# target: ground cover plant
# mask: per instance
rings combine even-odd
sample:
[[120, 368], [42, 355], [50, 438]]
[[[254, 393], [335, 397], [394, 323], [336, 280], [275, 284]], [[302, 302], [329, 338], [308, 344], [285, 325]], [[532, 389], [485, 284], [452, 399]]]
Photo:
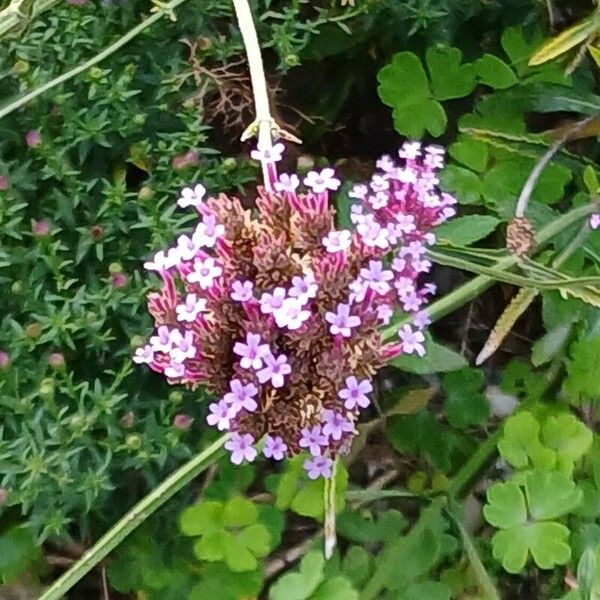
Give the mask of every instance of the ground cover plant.
[[[230, 0], [151, 2], [38, 1], [0, 3], [0, 555], [1, 598], [124, 598], [320, 600], [518, 598], [589, 600], [600, 596], [600, 481], [596, 404], [600, 399], [600, 221], [598, 157], [598, 10], [587, 2], [320, 1]], [[264, 64], [265, 83], [251, 34], [255, 24]]]

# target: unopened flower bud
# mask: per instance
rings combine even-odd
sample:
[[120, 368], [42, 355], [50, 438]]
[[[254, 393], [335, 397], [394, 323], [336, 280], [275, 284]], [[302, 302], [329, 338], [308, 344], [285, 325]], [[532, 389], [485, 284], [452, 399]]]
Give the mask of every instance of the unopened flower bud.
[[193, 150], [187, 151], [187, 153], [175, 156], [171, 162], [173, 169], [178, 170], [182, 170], [190, 166], [195, 166], [199, 164], [199, 156], [197, 152]]
[[181, 392], [177, 391], [173, 391], [169, 394], [168, 398], [171, 403], [176, 404], [181, 403], [183, 399], [183, 395]]
[[53, 399], [55, 386], [54, 385], [54, 380], [51, 378], [43, 378], [40, 384], [39, 390], [39, 394], [44, 400], [49, 400]]
[[97, 241], [101, 239], [104, 233], [104, 232], [103, 228], [99, 225], [94, 225], [90, 227], [90, 235], [94, 241]]
[[123, 272], [123, 268], [121, 264], [117, 262], [114, 262], [109, 264], [108, 270], [110, 274], [115, 274]]
[[315, 163], [313, 157], [306, 155], [302, 155], [298, 157], [297, 166], [299, 171], [303, 171], [308, 170], [313, 168]]
[[185, 430], [189, 429], [194, 419], [190, 417], [190, 416], [186, 414], [181, 413], [176, 415], [175, 416], [173, 422], [174, 427], [181, 430]]
[[65, 359], [63, 354], [59, 352], [55, 352], [50, 354], [48, 358], [48, 364], [53, 368], [60, 371], [64, 370], [65, 366]]
[[426, 473], [422, 471], [417, 471], [411, 475], [408, 479], [407, 484], [407, 489], [411, 492], [417, 494], [423, 492], [426, 486], [428, 478]]
[[40, 132], [37, 130], [29, 130], [25, 136], [25, 140], [28, 147], [31, 148], [38, 147], [42, 141]]
[[442, 492], [447, 490], [450, 483], [448, 477], [444, 473], [440, 472], [436, 472], [433, 476], [431, 482], [431, 487], [434, 492]]
[[23, 291], [24, 285], [23, 287], [23, 282], [19, 280], [18, 280], [14, 282], [13, 283], [11, 287], [11, 292], [15, 295], [20, 295]]
[[289, 67], [294, 67], [300, 65], [300, 60], [298, 55], [296, 54], [289, 54], [284, 57], [284, 63]]
[[120, 289], [126, 286], [128, 282], [128, 278], [127, 274], [120, 272], [122, 273], [115, 273], [110, 276], [110, 284], [113, 289]]
[[142, 114], [143, 113], [139, 113], [134, 116], [132, 120], [134, 124], [139, 126], [143, 125], [146, 121], [146, 115]]
[[103, 70], [98, 67], [94, 66], [90, 68], [89, 73], [90, 77], [94, 79], [100, 79], [103, 75]]
[[141, 200], [147, 200], [151, 199], [154, 195], [154, 191], [150, 187], [146, 186], [144, 186], [139, 190], [138, 194], [138, 198]]
[[35, 322], [27, 325], [25, 329], [25, 334], [28, 338], [35, 339], [39, 338], [42, 332], [42, 327], [39, 323]]
[[137, 336], [133, 336], [130, 342], [130, 347], [133, 348], [137, 348], [143, 346], [146, 342], [146, 338], [142, 337], [143, 336], [135, 335]]
[[20, 75], [24, 74], [28, 72], [30, 67], [29, 63], [25, 60], [19, 59], [14, 64], [12, 69], [15, 74]]
[[202, 37], [197, 38], [196, 42], [199, 50], [205, 50], [203, 51], [210, 49], [212, 46], [212, 41], [209, 37], [205, 36], [200, 36]]
[[226, 171], [230, 171], [234, 170], [237, 166], [237, 162], [235, 158], [233, 157], [228, 157], [224, 159], [222, 163], [223, 167]]
[[11, 363], [10, 357], [8, 353], [0, 350], [0, 371], [8, 369]]
[[9, 187], [9, 178], [3, 175], [0, 175], [0, 191], [4, 191], [8, 189]]
[[133, 412], [134, 411], [127, 411], [121, 418], [119, 422], [122, 427], [127, 429], [132, 427], [134, 425], [135, 421], [135, 416]]
[[136, 434], [132, 434], [127, 436], [126, 441], [126, 445], [131, 449], [136, 450], [140, 448], [142, 444], [142, 440], [140, 436]]
[[31, 223], [32, 231], [33, 235], [38, 238], [44, 238], [48, 236], [50, 232], [51, 228], [51, 223], [46, 220], [42, 220], [38, 221], [33, 219]]

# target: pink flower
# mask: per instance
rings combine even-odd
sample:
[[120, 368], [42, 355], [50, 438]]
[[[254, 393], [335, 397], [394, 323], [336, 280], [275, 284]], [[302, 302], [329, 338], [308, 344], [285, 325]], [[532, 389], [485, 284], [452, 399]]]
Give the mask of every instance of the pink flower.
[[207, 423], [212, 426], [216, 425], [218, 430], [221, 431], [228, 430], [230, 426], [230, 421], [235, 415], [231, 405], [227, 403], [223, 398], [219, 402], [210, 404], [209, 407], [210, 413], [207, 417]]
[[235, 301], [241, 302], [245, 302], [249, 300], [253, 297], [253, 282], [245, 280], [247, 281], [233, 281], [232, 286], [231, 298]]
[[213, 248], [217, 240], [225, 234], [225, 227], [221, 224], [217, 223], [215, 215], [208, 215], [203, 218], [203, 221], [198, 224], [192, 236], [193, 241], [198, 247], [203, 248]]
[[354, 425], [340, 413], [328, 409], [324, 409], [322, 415], [322, 420], [323, 424], [322, 429], [323, 434], [335, 441], [340, 441], [344, 433], [350, 433], [354, 432]]
[[423, 310], [413, 315], [413, 323], [417, 328], [421, 330], [427, 327], [427, 325], [431, 324], [431, 320], [428, 315], [427, 311]]
[[176, 429], [182, 430], [186, 430], [190, 428], [194, 420], [193, 418], [186, 414], [181, 413], [174, 416], [173, 425]]
[[380, 304], [376, 310], [378, 319], [382, 325], [388, 325], [390, 322], [393, 315], [393, 311], [388, 304]]
[[231, 452], [231, 462], [237, 465], [241, 464], [244, 460], [251, 462], [257, 457], [257, 450], [253, 447], [254, 441], [252, 434], [246, 434], [232, 433], [230, 439], [225, 444], [225, 448]]
[[416, 229], [415, 220], [414, 215], [408, 215], [401, 213], [397, 213], [394, 218], [395, 218], [396, 224], [399, 230], [404, 233], [410, 233]]
[[162, 325], [157, 328], [157, 335], [151, 336], [149, 341], [151, 349], [155, 352], [160, 352], [169, 353], [172, 347], [172, 341], [171, 332], [166, 325]]
[[385, 295], [390, 291], [391, 287], [389, 283], [394, 277], [393, 272], [383, 268], [383, 263], [380, 261], [370, 260], [368, 268], [361, 268], [360, 273], [361, 277], [367, 282], [369, 287], [375, 292], [380, 295]]
[[291, 331], [299, 329], [305, 321], [309, 319], [312, 313], [304, 308], [303, 298], [286, 298], [283, 302], [281, 307], [272, 312], [278, 327], [282, 328], [286, 328]]
[[415, 352], [422, 357], [426, 354], [425, 348], [422, 343], [425, 339], [423, 334], [420, 330], [413, 331], [410, 325], [406, 324], [397, 332], [402, 343], [402, 349], [404, 353], [409, 354]]
[[299, 441], [299, 446], [302, 448], [307, 448], [313, 456], [319, 456], [322, 452], [322, 447], [328, 446], [328, 438], [322, 433], [322, 429], [320, 425], [316, 425], [310, 428], [306, 427], [301, 430], [301, 437]]
[[194, 262], [194, 270], [187, 275], [187, 280], [191, 283], [198, 283], [201, 289], [206, 290], [211, 286], [216, 278], [222, 274], [222, 267], [217, 264], [214, 258], [208, 257], [205, 259], [196, 259]]
[[365, 199], [369, 191], [367, 186], [363, 184], [355, 184], [352, 188], [348, 194], [349, 197], [361, 200]]
[[291, 367], [287, 362], [287, 356], [282, 354], [276, 357], [269, 353], [264, 358], [265, 367], [257, 372], [257, 377], [260, 383], [263, 384], [270, 381], [274, 388], [281, 388], [284, 384], [284, 376], [291, 373]]
[[331, 168], [325, 168], [319, 173], [315, 171], [310, 171], [304, 179], [303, 182], [307, 187], [311, 188], [314, 193], [322, 193], [328, 190], [334, 191], [338, 189], [341, 183], [340, 180], [334, 177], [335, 171]]
[[359, 326], [361, 322], [361, 317], [350, 315], [350, 305], [341, 303], [337, 305], [337, 313], [327, 312], [325, 316], [326, 321], [330, 324], [330, 332], [334, 335], [341, 335], [344, 337], [350, 337], [352, 332], [351, 329]]
[[318, 477], [328, 478], [332, 477], [333, 460], [329, 457], [315, 456], [306, 460], [303, 466], [306, 471], [309, 478], [313, 480], [320, 478]]
[[198, 253], [202, 246], [195, 241], [193, 237], [191, 238], [186, 235], [181, 235], [177, 241], [177, 250], [182, 260], [190, 261], [194, 259]]
[[402, 145], [402, 147], [398, 153], [400, 157], [409, 160], [413, 160], [421, 155], [421, 143], [417, 141], [407, 142]]
[[595, 213], [591, 215], [589, 223], [591, 228], [594, 230], [596, 230], [600, 228], [600, 213]]
[[0, 175], [0, 191], [4, 191], [8, 189], [9, 187], [9, 178], [3, 175]]
[[419, 310], [423, 301], [416, 292], [412, 291], [405, 294], [401, 298], [403, 310], [407, 312], [415, 312]]
[[41, 143], [42, 140], [40, 132], [37, 130], [28, 130], [25, 136], [25, 140], [28, 147], [31, 148], [38, 147]]
[[198, 298], [196, 294], [192, 293], [187, 295], [184, 303], [176, 306], [177, 321], [191, 323], [195, 321], [199, 314], [208, 312], [207, 307], [206, 309], [207, 300], [203, 298]]
[[295, 174], [288, 174], [284, 173], [279, 176], [279, 180], [274, 183], [274, 187], [277, 192], [283, 192], [294, 193], [299, 185], [299, 177]]
[[8, 368], [10, 366], [11, 362], [10, 357], [8, 353], [0, 350], [0, 370], [4, 370]]
[[383, 208], [388, 205], [388, 194], [384, 191], [378, 191], [376, 194], [368, 196], [368, 201], [372, 208], [376, 210]]
[[234, 353], [241, 357], [240, 366], [245, 369], [252, 369], [257, 370], [262, 368], [263, 364], [263, 358], [271, 354], [268, 344], [262, 344], [260, 334], [247, 333], [245, 344], [241, 342], [236, 342], [233, 348]]
[[177, 379], [182, 378], [185, 374], [185, 367], [183, 363], [179, 363], [172, 360], [166, 368], [165, 366], [164, 372], [165, 376], [172, 379]]
[[238, 379], [233, 379], [230, 383], [230, 391], [224, 395], [223, 400], [231, 408], [232, 416], [236, 415], [240, 410], [244, 409], [250, 412], [254, 412], [258, 406], [256, 400], [254, 399], [258, 393], [258, 388], [252, 383], [245, 385]]
[[194, 358], [196, 354], [196, 348], [194, 345], [194, 333], [189, 330], [185, 331], [183, 335], [179, 330], [176, 329], [171, 332], [172, 347], [170, 353], [172, 361], [179, 363], [183, 363], [188, 358]]
[[267, 434], [264, 439], [264, 444], [263, 453], [265, 457], [270, 458], [276, 460], [282, 460], [285, 456], [287, 450], [287, 446], [284, 442], [282, 438], [278, 436], [273, 437]]
[[388, 239], [389, 235], [387, 228], [383, 228], [380, 224], [372, 219], [366, 219], [365, 221], [357, 225], [357, 231], [359, 234], [363, 243], [369, 247], [375, 247], [383, 249], [387, 249], [390, 244]]
[[376, 162], [376, 168], [377, 168], [387, 173], [393, 172], [395, 168], [395, 164], [392, 158], [388, 155], [382, 155]]
[[370, 400], [367, 394], [371, 393], [373, 389], [371, 382], [367, 379], [358, 381], [354, 375], [346, 378], [345, 383], [345, 387], [338, 392], [339, 397], [344, 401], [344, 406], [349, 410], [354, 410], [358, 407], [365, 408], [369, 406]]
[[339, 231], [333, 231], [321, 240], [328, 253], [343, 251], [349, 248], [351, 244], [351, 232], [346, 230]]
[[185, 208], [192, 206], [198, 208], [202, 205], [202, 201], [206, 193], [206, 189], [202, 184], [197, 184], [194, 188], [188, 187], [184, 188], [181, 192], [181, 194], [177, 201], [177, 203], [180, 207]]
[[178, 249], [172, 248], [165, 253], [164, 251], [160, 251], [155, 254], [152, 260], [144, 263], [144, 269], [151, 271], [166, 271], [175, 266], [180, 262], [180, 255]]
[[270, 314], [282, 307], [286, 296], [286, 290], [280, 286], [274, 289], [272, 294], [267, 293], [263, 293], [260, 300], [260, 306], [262, 314]]
[[285, 148], [282, 143], [277, 143], [271, 147], [269, 146], [263, 146], [259, 143], [256, 149], [251, 151], [251, 158], [264, 163], [273, 163], [281, 161], [283, 152]]
[[50, 232], [52, 224], [46, 219], [38, 221], [34, 220], [31, 221], [32, 227], [32, 232], [35, 237], [42, 238], [48, 236]]
[[110, 284], [113, 289], [120, 289], [126, 286], [128, 282], [128, 277], [126, 273], [121, 272], [117, 273], [110, 274]]
[[[388, 179], [379, 174], [375, 173], [372, 177], [370, 184], [371, 190], [376, 193], [380, 192], [384, 192], [389, 189], [390, 185]], [[386, 197], [385, 195], [387, 205], [387, 194]]]
[[310, 271], [303, 276], [305, 277], [295, 276], [292, 279], [292, 286], [289, 291], [289, 296], [299, 298], [303, 304], [306, 304], [307, 300], [316, 296], [318, 289], [313, 272]]

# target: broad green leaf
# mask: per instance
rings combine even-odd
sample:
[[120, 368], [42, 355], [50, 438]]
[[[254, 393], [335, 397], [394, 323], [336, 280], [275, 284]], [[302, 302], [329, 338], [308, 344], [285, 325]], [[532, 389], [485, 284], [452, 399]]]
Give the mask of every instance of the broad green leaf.
[[590, 55], [598, 67], [600, 67], [600, 49], [591, 45], [588, 45], [588, 50]]
[[574, 403], [580, 403], [586, 400], [596, 400], [600, 399], [600, 386], [598, 382], [600, 370], [600, 335], [593, 338], [583, 339], [571, 345], [570, 350], [570, 359], [567, 363], [567, 368], [568, 376], [564, 384], [565, 390]]
[[443, 108], [439, 102], [431, 99], [426, 99], [412, 104], [405, 104], [394, 108], [392, 115], [395, 129], [400, 133], [413, 138], [420, 139], [424, 136], [427, 130], [434, 137], [440, 137], [444, 132], [447, 125], [447, 117]]
[[435, 532], [428, 528], [410, 536], [405, 537], [399, 553], [402, 558], [400, 561], [396, 561], [394, 567], [388, 574], [388, 585], [389, 589], [396, 590], [404, 588], [411, 582], [427, 574], [436, 564], [440, 556], [440, 540], [438, 540]]
[[596, 194], [600, 186], [600, 181], [598, 180], [598, 176], [595, 169], [591, 165], [587, 165], [583, 172], [583, 180], [586, 187], [591, 194]]
[[571, 414], [562, 414], [557, 416], [549, 416], [544, 423], [542, 429], [542, 440], [545, 445], [554, 450], [558, 460], [572, 464], [580, 459], [588, 452], [592, 445], [593, 439], [593, 434], [584, 423]]
[[297, 492], [299, 482], [303, 473], [303, 466], [302, 468], [303, 459], [300, 455], [290, 460], [286, 461], [285, 470], [278, 481], [276, 491], [276, 500], [275, 505], [277, 509], [282, 510], [289, 508]]
[[463, 428], [485, 422], [490, 415], [490, 407], [486, 397], [482, 392], [484, 384], [484, 376], [482, 371], [472, 368], [466, 368], [443, 375], [442, 386], [446, 394], [445, 413], [449, 423], [455, 428]]
[[540, 425], [537, 419], [530, 412], [524, 411], [510, 417], [505, 423], [502, 437], [498, 444], [498, 448], [503, 458], [514, 467], [521, 469], [531, 466], [543, 468], [553, 468], [556, 458], [555, 453], [550, 449], [543, 446], [539, 439]]
[[550, 330], [533, 344], [531, 358], [532, 364], [537, 367], [549, 362], [563, 350], [567, 343], [572, 330], [572, 323], [564, 325], [558, 325]]
[[569, 513], [581, 502], [582, 494], [568, 475], [558, 471], [536, 471], [527, 474], [525, 481], [525, 492], [530, 515], [537, 520], [552, 520]]
[[457, 370], [467, 366], [467, 362], [461, 355], [450, 349], [434, 341], [427, 332], [425, 335], [425, 344], [426, 353], [424, 357], [420, 357], [416, 354], [412, 355], [404, 354], [392, 360], [390, 364], [404, 371], [419, 374], [426, 374], [440, 372], [447, 372]]
[[244, 573], [233, 573], [222, 563], [204, 563], [198, 576], [200, 582], [190, 591], [189, 600], [239, 600], [243, 598], [256, 598], [263, 584], [261, 573], [257, 571]]
[[530, 552], [538, 567], [545, 569], [551, 569], [558, 565], [568, 562], [571, 552], [568, 542], [569, 532], [568, 528], [558, 523], [552, 522], [541, 522], [521, 527], [497, 531], [492, 538], [492, 547], [494, 558], [500, 561], [505, 570], [514, 574], [521, 572], [526, 565]]
[[488, 145], [485, 143], [469, 136], [463, 135], [454, 143], [449, 148], [449, 153], [452, 158], [474, 171], [481, 173], [486, 169], [489, 154]]
[[433, 581], [424, 581], [426, 582], [415, 583], [409, 586], [397, 600], [448, 600], [452, 597], [450, 588], [446, 585], [442, 583]]
[[516, 84], [518, 80], [512, 69], [501, 59], [493, 55], [486, 53], [473, 64], [477, 75], [480, 82], [495, 89], [503, 89], [508, 88]]
[[372, 563], [371, 555], [362, 546], [351, 546], [346, 553], [342, 561], [341, 568], [342, 573], [350, 580], [355, 587], [360, 588], [365, 582], [371, 573]]
[[251, 551], [256, 557], [263, 557], [269, 554], [271, 547], [271, 540], [269, 532], [265, 526], [261, 524], [255, 524], [243, 529], [236, 537], [236, 542], [242, 547], [244, 547]]
[[597, 9], [594, 13], [565, 30], [555, 37], [549, 40], [539, 49], [535, 53], [529, 60], [529, 65], [535, 66], [551, 60], [570, 50], [584, 41], [590, 36], [596, 33], [600, 25], [600, 13]]
[[183, 534], [187, 536], [192, 536], [205, 535], [223, 528], [223, 514], [224, 508], [222, 503], [208, 501], [206, 502], [201, 502], [188, 508], [183, 511], [180, 517], [180, 529]]
[[442, 189], [455, 195], [459, 203], [464, 205], [477, 204], [481, 203], [482, 189], [482, 182], [477, 174], [467, 169], [454, 165], [450, 164], [440, 173], [440, 181]]
[[20, 525], [16, 525], [9, 528], [0, 535], [0, 583], [5, 583], [9, 582], [20, 575], [31, 563], [39, 558], [40, 553], [35, 540], [30, 530]]
[[516, 483], [508, 482], [506, 483], [497, 483], [491, 486], [487, 492], [487, 503], [483, 509], [484, 516], [488, 522], [496, 527], [504, 529], [517, 528], [525, 524], [527, 520], [527, 509], [524, 496], [519, 486]]
[[323, 580], [324, 574], [325, 559], [321, 553], [317, 551], [312, 551], [303, 556], [298, 573], [286, 573], [275, 582], [271, 587], [269, 591], [269, 600], [308, 600]]
[[367, 518], [359, 511], [352, 510], [343, 512], [337, 519], [337, 530], [340, 535], [348, 540], [364, 544], [368, 543], [381, 542], [389, 540], [399, 535], [400, 531], [404, 529], [407, 524], [407, 520], [399, 511], [393, 510], [388, 510], [380, 514], [377, 519]]
[[354, 589], [350, 580], [343, 576], [335, 576], [335, 577], [328, 579], [321, 584], [313, 595], [310, 596], [310, 600], [359, 600], [359, 593]]
[[442, 46], [429, 47], [426, 53], [426, 60], [431, 79], [431, 84], [433, 96], [436, 100], [445, 100], [464, 97], [470, 94], [474, 89], [476, 84], [475, 75], [475, 67], [471, 64], [461, 64], [463, 53], [457, 48]]
[[256, 506], [252, 501], [240, 496], [237, 496], [230, 499], [226, 504], [223, 513], [223, 525], [227, 527], [244, 527], [256, 523], [258, 515], [258, 510]]
[[377, 76], [379, 82], [378, 93], [383, 103], [394, 108], [424, 100], [431, 97], [427, 77], [420, 60], [416, 55], [410, 52], [401, 52], [394, 55], [391, 62], [380, 70]]
[[526, 362], [516, 359], [512, 359], [508, 364], [502, 373], [501, 380], [501, 388], [503, 392], [515, 395], [520, 398], [523, 402], [537, 402], [540, 398], [547, 385], [547, 381], [543, 375], [532, 370], [530, 366]]
[[[230, 570], [235, 573], [248, 572], [256, 570], [258, 566], [258, 562], [253, 552], [247, 547], [240, 543], [239, 537], [228, 533], [227, 537], [224, 538], [224, 558], [227, 565]], [[268, 532], [265, 531], [268, 537]]]
[[268, 531], [270, 539], [270, 544], [271, 550], [279, 546], [281, 542], [281, 537], [284, 529], [285, 521], [285, 512], [276, 508], [276, 507], [271, 504], [264, 504], [259, 507], [259, 521]]
[[440, 225], [436, 229], [436, 236], [438, 240], [448, 242], [455, 245], [467, 246], [488, 236], [496, 227], [500, 221], [498, 218], [488, 215], [469, 215], [452, 219]]
[[220, 561], [224, 559], [226, 554], [226, 549], [229, 541], [233, 540], [233, 534], [224, 530], [218, 530], [205, 535], [196, 541], [194, 545], [194, 553], [200, 560], [213, 561]]

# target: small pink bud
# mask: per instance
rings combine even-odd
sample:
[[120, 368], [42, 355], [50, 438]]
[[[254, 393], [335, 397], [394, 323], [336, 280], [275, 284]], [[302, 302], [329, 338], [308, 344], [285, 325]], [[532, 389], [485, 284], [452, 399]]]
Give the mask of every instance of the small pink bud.
[[3, 191], [8, 189], [9, 185], [9, 181], [8, 177], [1, 175], [0, 176], [0, 191]]
[[172, 165], [173, 169], [177, 170], [181, 170], [190, 166], [194, 166], [199, 164], [199, 156], [197, 152], [193, 150], [187, 151], [187, 153], [173, 157], [172, 161]]
[[35, 130], [29, 130], [25, 136], [26, 143], [29, 148], [33, 148], [39, 146], [41, 143], [41, 135], [39, 131]]
[[57, 370], [62, 370], [65, 366], [65, 361], [64, 356], [61, 352], [56, 352], [49, 355], [48, 360], [48, 364], [53, 368]]
[[0, 350], [0, 370], [7, 370], [11, 363], [9, 354], [5, 352]]
[[42, 220], [38, 221], [33, 219], [31, 223], [32, 225], [32, 232], [35, 237], [42, 238], [48, 236], [51, 228], [51, 223], [46, 220]]
[[173, 426], [178, 429], [182, 430], [186, 430], [190, 427], [193, 422], [193, 418], [186, 414], [180, 413], [175, 416], [173, 422]]
[[119, 289], [125, 287], [128, 282], [128, 278], [127, 274], [120, 272], [122, 273], [117, 273], [111, 274], [110, 278], [110, 282], [111, 286], [115, 289]]
[[133, 412], [134, 411], [128, 411], [121, 417], [120, 422], [121, 426], [126, 429], [130, 428], [134, 425], [135, 421], [135, 416]]
[[97, 241], [102, 238], [104, 232], [103, 228], [99, 225], [93, 225], [90, 229], [90, 234], [93, 240]]

